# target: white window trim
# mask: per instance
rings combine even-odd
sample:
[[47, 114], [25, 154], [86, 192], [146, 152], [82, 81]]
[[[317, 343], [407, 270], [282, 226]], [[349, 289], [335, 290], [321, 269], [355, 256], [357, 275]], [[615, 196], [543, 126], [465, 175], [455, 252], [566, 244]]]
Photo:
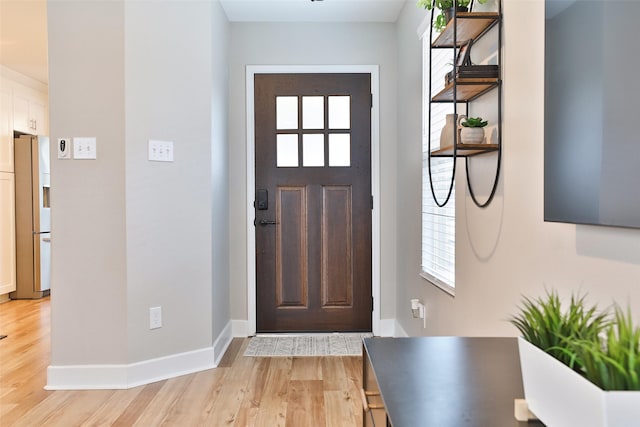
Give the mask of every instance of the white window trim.
[[424, 271], [421, 271], [420, 276], [421, 277], [428, 282], [451, 296], [455, 297], [455, 288], [441, 281], [428, 273]]
[[381, 282], [380, 231], [381, 224], [380, 213], [380, 167], [379, 102], [380, 98], [379, 89], [379, 66], [372, 65], [246, 65], [246, 72], [246, 167], [247, 187], [246, 199], [247, 215], [247, 323], [246, 333], [249, 337], [256, 334], [256, 303], [255, 228], [253, 222], [255, 215], [253, 204], [255, 193], [255, 144], [254, 109], [254, 74], [299, 73], [367, 73], [371, 75], [372, 108], [371, 113], [371, 180], [374, 203], [372, 214], [372, 295], [374, 299], [374, 305], [372, 315], [372, 331], [374, 335], [387, 336], [394, 334], [393, 327], [387, 322], [383, 322], [381, 318], [380, 291]]
[[[425, 66], [427, 61], [424, 55], [426, 51], [424, 39], [425, 37], [429, 38], [429, 31], [431, 23], [430, 14], [428, 14], [417, 28], [418, 37], [423, 41], [422, 46], [423, 61], [422, 62], [423, 73], [422, 110], [423, 130], [421, 133], [421, 138], [424, 138], [424, 128], [426, 127], [425, 116], [427, 109], [427, 104], [431, 95], [429, 94], [425, 94], [426, 87], [425, 83], [426, 79], [426, 73], [431, 71]], [[455, 277], [454, 280], [454, 287], [422, 269], [422, 259], [423, 243], [421, 237], [421, 264], [419, 276], [429, 283], [451, 296], [455, 298]], [[422, 212], [424, 200], [423, 198], [421, 201], [421, 231], [423, 226], [423, 217], [424, 213]], [[423, 162], [421, 178], [424, 184], [425, 167]], [[421, 199], [424, 195], [424, 189], [421, 190]], [[455, 193], [451, 195], [455, 199]]]

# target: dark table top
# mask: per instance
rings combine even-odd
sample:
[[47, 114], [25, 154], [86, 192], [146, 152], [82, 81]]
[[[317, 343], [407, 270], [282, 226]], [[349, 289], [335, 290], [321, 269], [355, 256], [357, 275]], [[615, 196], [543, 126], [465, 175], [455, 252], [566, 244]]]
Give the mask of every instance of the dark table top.
[[522, 385], [517, 340], [512, 338], [426, 337], [413, 338], [364, 338], [366, 355], [371, 363], [391, 425], [397, 427], [433, 426], [438, 427], [490, 427], [542, 425], [538, 423], [517, 422], [514, 416], [514, 399], [524, 397]]

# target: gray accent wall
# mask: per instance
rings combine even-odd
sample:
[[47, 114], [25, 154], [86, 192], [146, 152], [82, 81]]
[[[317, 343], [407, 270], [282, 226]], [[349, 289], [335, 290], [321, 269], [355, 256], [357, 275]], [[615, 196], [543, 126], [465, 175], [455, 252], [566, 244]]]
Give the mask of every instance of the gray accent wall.
[[[157, 2], [125, 2], [125, 78], [126, 146], [127, 284], [129, 360], [134, 362], [172, 353], [204, 348], [212, 344], [212, 238], [212, 136], [212, 7], [206, 2], [161, 1]], [[170, 163], [148, 161], [148, 139], [173, 141], [175, 162]], [[148, 330], [149, 307], [162, 306], [163, 328], [156, 330]]]
[[419, 289], [427, 283], [419, 277], [421, 266], [421, 237], [422, 231], [421, 220], [422, 198], [421, 200], [422, 182], [422, 42], [418, 37], [416, 30], [428, 13], [408, 2], [401, 12], [396, 26], [398, 42], [397, 58], [398, 64], [398, 101], [397, 186], [396, 190], [397, 198], [396, 212], [397, 218], [397, 262], [396, 317], [402, 328], [410, 332], [406, 309], [406, 302], [423, 294], [414, 291], [415, 287]]
[[[219, 2], [180, 2], [67, 1], [48, 3], [49, 28], [51, 141], [60, 137], [96, 136], [98, 160], [52, 160], [52, 203], [55, 207], [51, 232], [59, 237], [53, 250], [52, 293], [52, 366], [105, 364], [122, 365], [208, 348], [230, 324], [228, 250], [227, 86], [228, 24]], [[166, 163], [147, 161], [148, 139], [174, 141], [174, 162]], [[162, 306], [163, 327], [149, 330], [149, 307]]]
[[211, 242], [212, 248], [212, 275], [213, 287], [212, 291], [213, 323], [213, 337], [219, 337], [231, 319], [230, 298], [229, 246], [230, 242], [229, 226], [231, 214], [229, 206], [229, 177], [230, 173], [229, 162], [228, 132], [229, 74], [229, 49], [230, 27], [225, 14], [219, 1], [213, 1], [212, 6], [213, 17], [212, 28], [212, 73], [211, 112], [212, 116], [211, 125], [211, 205], [212, 215], [210, 219], [213, 237]]
[[125, 175], [126, 165], [125, 106], [124, 3], [112, 1], [97, 2], [66, 1], [48, 3], [50, 139], [57, 142], [59, 137], [92, 136], [97, 138], [97, 160], [59, 160], [54, 156], [51, 163], [52, 247], [52, 298], [51, 365], [121, 364], [128, 361], [127, 251]]

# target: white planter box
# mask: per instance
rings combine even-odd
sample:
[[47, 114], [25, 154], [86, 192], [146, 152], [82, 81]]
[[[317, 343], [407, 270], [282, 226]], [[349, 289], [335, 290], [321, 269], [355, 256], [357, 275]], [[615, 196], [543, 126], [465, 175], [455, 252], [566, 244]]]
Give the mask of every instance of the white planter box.
[[518, 338], [522, 374], [525, 397], [530, 411], [549, 427], [591, 426], [596, 427], [631, 427], [640, 425], [640, 392], [618, 391], [604, 391], [562, 363], [522, 338]]

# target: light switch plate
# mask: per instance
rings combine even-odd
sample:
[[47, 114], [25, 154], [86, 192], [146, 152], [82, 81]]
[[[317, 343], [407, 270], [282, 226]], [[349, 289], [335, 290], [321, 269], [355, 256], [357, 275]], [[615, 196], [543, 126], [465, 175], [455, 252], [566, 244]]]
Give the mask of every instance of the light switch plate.
[[148, 157], [149, 161], [169, 162], [173, 162], [173, 141], [149, 140], [148, 147]]
[[58, 159], [71, 159], [71, 139], [69, 138], [59, 138], [58, 140], [58, 144], [57, 148], [58, 152]]
[[97, 146], [95, 137], [74, 137], [73, 140], [73, 155], [74, 159], [97, 159]]

